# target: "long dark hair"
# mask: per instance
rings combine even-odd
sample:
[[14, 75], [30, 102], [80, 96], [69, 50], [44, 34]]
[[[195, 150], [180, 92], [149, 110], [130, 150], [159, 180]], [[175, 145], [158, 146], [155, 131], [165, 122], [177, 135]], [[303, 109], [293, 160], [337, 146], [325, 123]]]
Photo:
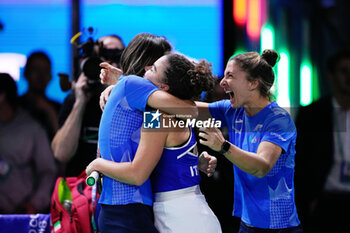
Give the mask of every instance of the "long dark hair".
[[151, 65], [158, 59], [166, 53], [171, 51], [171, 46], [169, 42], [163, 37], [157, 36], [147, 33], [140, 33], [133, 38], [123, 52], [121, 56], [121, 68], [124, 75], [129, 75], [134, 74], [142, 77], [145, 72], [145, 67]]

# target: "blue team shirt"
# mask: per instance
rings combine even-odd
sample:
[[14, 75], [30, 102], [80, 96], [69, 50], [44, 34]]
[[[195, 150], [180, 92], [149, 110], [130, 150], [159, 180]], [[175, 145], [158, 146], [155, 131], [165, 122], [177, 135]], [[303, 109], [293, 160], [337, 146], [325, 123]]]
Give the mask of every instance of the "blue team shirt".
[[294, 227], [300, 224], [298, 218], [294, 200], [294, 177], [296, 130], [294, 123], [287, 111], [279, 107], [277, 103], [273, 102], [260, 111], [259, 113], [251, 117], [247, 116], [243, 108], [233, 109], [229, 100], [224, 100], [209, 104], [209, 109], [212, 116], [217, 120], [222, 120], [222, 126], [228, 127], [230, 142], [243, 150], [256, 153], [260, 142], [268, 141], [280, 146], [283, 151], [275, 165], [267, 175], [261, 178], [258, 178], [244, 172], [234, 165], [234, 176], [235, 180], [234, 193], [234, 208], [233, 215], [239, 217], [246, 223], [255, 227], [272, 229]]
[[[142, 123], [143, 121], [143, 112], [146, 106], [148, 98], [154, 91], [159, 90], [150, 81], [133, 75], [131, 76], [124, 76], [120, 77], [118, 83], [113, 89], [107, 102], [101, 118], [99, 129], [99, 147], [102, 158], [116, 162], [129, 162], [133, 160], [139, 143]], [[149, 179], [142, 186], [137, 186], [119, 182], [104, 175], [103, 180], [103, 186], [101, 195], [99, 202], [103, 204], [114, 205], [118, 205], [134, 203], [140, 203], [148, 205], [153, 205], [153, 196]]]
[[165, 147], [163, 151], [162, 155], [157, 165], [153, 171], [151, 176], [151, 180], [152, 186], [154, 192], [163, 192], [176, 190], [185, 188], [200, 184], [200, 177], [198, 167], [198, 154], [196, 138], [195, 138], [193, 130], [191, 128], [191, 134], [189, 140], [183, 145], [179, 147]]

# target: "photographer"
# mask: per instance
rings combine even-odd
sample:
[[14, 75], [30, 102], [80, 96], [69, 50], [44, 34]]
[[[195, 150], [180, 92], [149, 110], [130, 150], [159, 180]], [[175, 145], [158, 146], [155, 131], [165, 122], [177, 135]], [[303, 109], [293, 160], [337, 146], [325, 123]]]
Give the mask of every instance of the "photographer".
[[[97, 73], [97, 77], [92, 78], [87, 74], [91, 71], [84, 69], [92, 67], [88, 64], [82, 64], [84, 67], [76, 82], [72, 86], [72, 92], [66, 98], [62, 106], [59, 117], [59, 126], [60, 128], [54, 137], [51, 145], [55, 158], [62, 163], [66, 165], [65, 170], [65, 176], [76, 176], [80, 174], [92, 160], [96, 158], [98, 130], [100, 119], [102, 113], [99, 107], [99, 98], [100, 94], [106, 87], [93, 81], [99, 80], [98, 76], [100, 71], [93, 71]], [[119, 36], [104, 36], [98, 40], [98, 45], [94, 44], [93, 48], [98, 58], [103, 61], [118, 64], [121, 53], [125, 46]], [[82, 61], [82, 63], [91, 62], [91, 58], [90, 61]], [[96, 63], [95, 59], [92, 63]]]

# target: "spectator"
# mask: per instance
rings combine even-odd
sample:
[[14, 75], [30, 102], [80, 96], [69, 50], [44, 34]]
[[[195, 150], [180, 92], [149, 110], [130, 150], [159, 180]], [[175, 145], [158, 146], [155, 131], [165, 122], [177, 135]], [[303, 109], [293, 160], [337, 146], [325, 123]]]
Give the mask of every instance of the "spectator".
[[331, 94], [315, 102], [308, 106], [300, 108], [296, 120], [296, 125], [298, 132], [296, 148], [296, 168], [295, 175], [296, 201], [298, 209], [305, 232], [350, 232], [350, 225], [348, 222], [348, 211], [350, 208], [350, 149], [349, 145], [350, 137], [350, 51], [343, 50], [338, 52], [329, 58], [327, 62], [327, 72], [332, 89]]
[[51, 80], [52, 75], [51, 72], [51, 62], [47, 54], [43, 52], [34, 52], [28, 57], [24, 72], [24, 76], [28, 82], [28, 91], [20, 98], [20, 102], [21, 106], [27, 110], [31, 114], [33, 118], [39, 122], [46, 131], [50, 140], [52, 139], [56, 132], [58, 128], [58, 115], [60, 107], [60, 104], [46, 97], [45, 92], [48, 84]]
[[120, 58], [122, 53], [125, 48], [125, 46], [120, 36], [114, 35], [107, 35], [109, 36], [105, 36], [98, 39], [99, 47], [99, 51], [96, 53], [100, 53], [101, 59], [106, 62], [118, 68], [120, 68]]
[[48, 212], [49, 208], [51, 193], [56, 174], [56, 169], [54, 159], [46, 133], [38, 123], [24, 110], [18, 107], [17, 87], [13, 79], [8, 74], [0, 73], [0, 169], [0, 214], [28, 213], [28, 214]]
[[[66, 165], [65, 170], [65, 176], [76, 176], [80, 174], [92, 160], [96, 158], [98, 131], [99, 124], [102, 112], [99, 106], [99, 101], [100, 93], [104, 90], [105, 86], [101, 85], [94, 86], [94, 88], [89, 88], [87, 81], [87, 77], [82, 72], [77, 81], [73, 86], [72, 91], [66, 98], [62, 106], [59, 118], [59, 129], [54, 137], [51, 145], [56, 159]], [[108, 36], [100, 39], [99, 42], [104, 44], [107, 39], [109, 40], [108, 45], [108, 49], [113, 49], [120, 50], [124, 49], [124, 44], [118, 37]]]

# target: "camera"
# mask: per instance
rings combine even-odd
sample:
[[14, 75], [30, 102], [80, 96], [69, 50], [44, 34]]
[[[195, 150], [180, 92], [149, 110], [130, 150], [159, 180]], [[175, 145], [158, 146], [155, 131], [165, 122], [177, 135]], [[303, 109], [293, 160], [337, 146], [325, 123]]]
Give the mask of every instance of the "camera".
[[[99, 77], [101, 68], [99, 65], [104, 61], [112, 62], [118, 64], [123, 50], [119, 49], [108, 49], [104, 47], [103, 42], [94, 41], [93, 37], [94, 29], [91, 27], [87, 28], [88, 38], [85, 42], [78, 44], [76, 41], [76, 39], [85, 33], [86, 30], [77, 34], [71, 39], [71, 43], [75, 46], [76, 50], [74, 60], [74, 72], [73, 77], [76, 82], [81, 72], [84, 73], [88, 80], [88, 86], [87, 91], [91, 91], [101, 86], [100, 79]], [[65, 91], [69, 85], [64, 84], [67, 79], [67, 75], [60, 73], [59, 72], [61, 89]]]
[[88, 89], [92, 89], [100, 85], [100, 81], [99, 76], [101, 68], [99, 65], [102, 61], [103, 62], [99, 55], [99, 45], [90, 37], [87, 42], [81, 44], [77, 46], [78, 51], [77, 56], [75, 59], [75, 71], [77, 71], [74, 76], [75, 76], [76, 81], [79, 76], [79, 75], [82, 71], [88, 79]]

